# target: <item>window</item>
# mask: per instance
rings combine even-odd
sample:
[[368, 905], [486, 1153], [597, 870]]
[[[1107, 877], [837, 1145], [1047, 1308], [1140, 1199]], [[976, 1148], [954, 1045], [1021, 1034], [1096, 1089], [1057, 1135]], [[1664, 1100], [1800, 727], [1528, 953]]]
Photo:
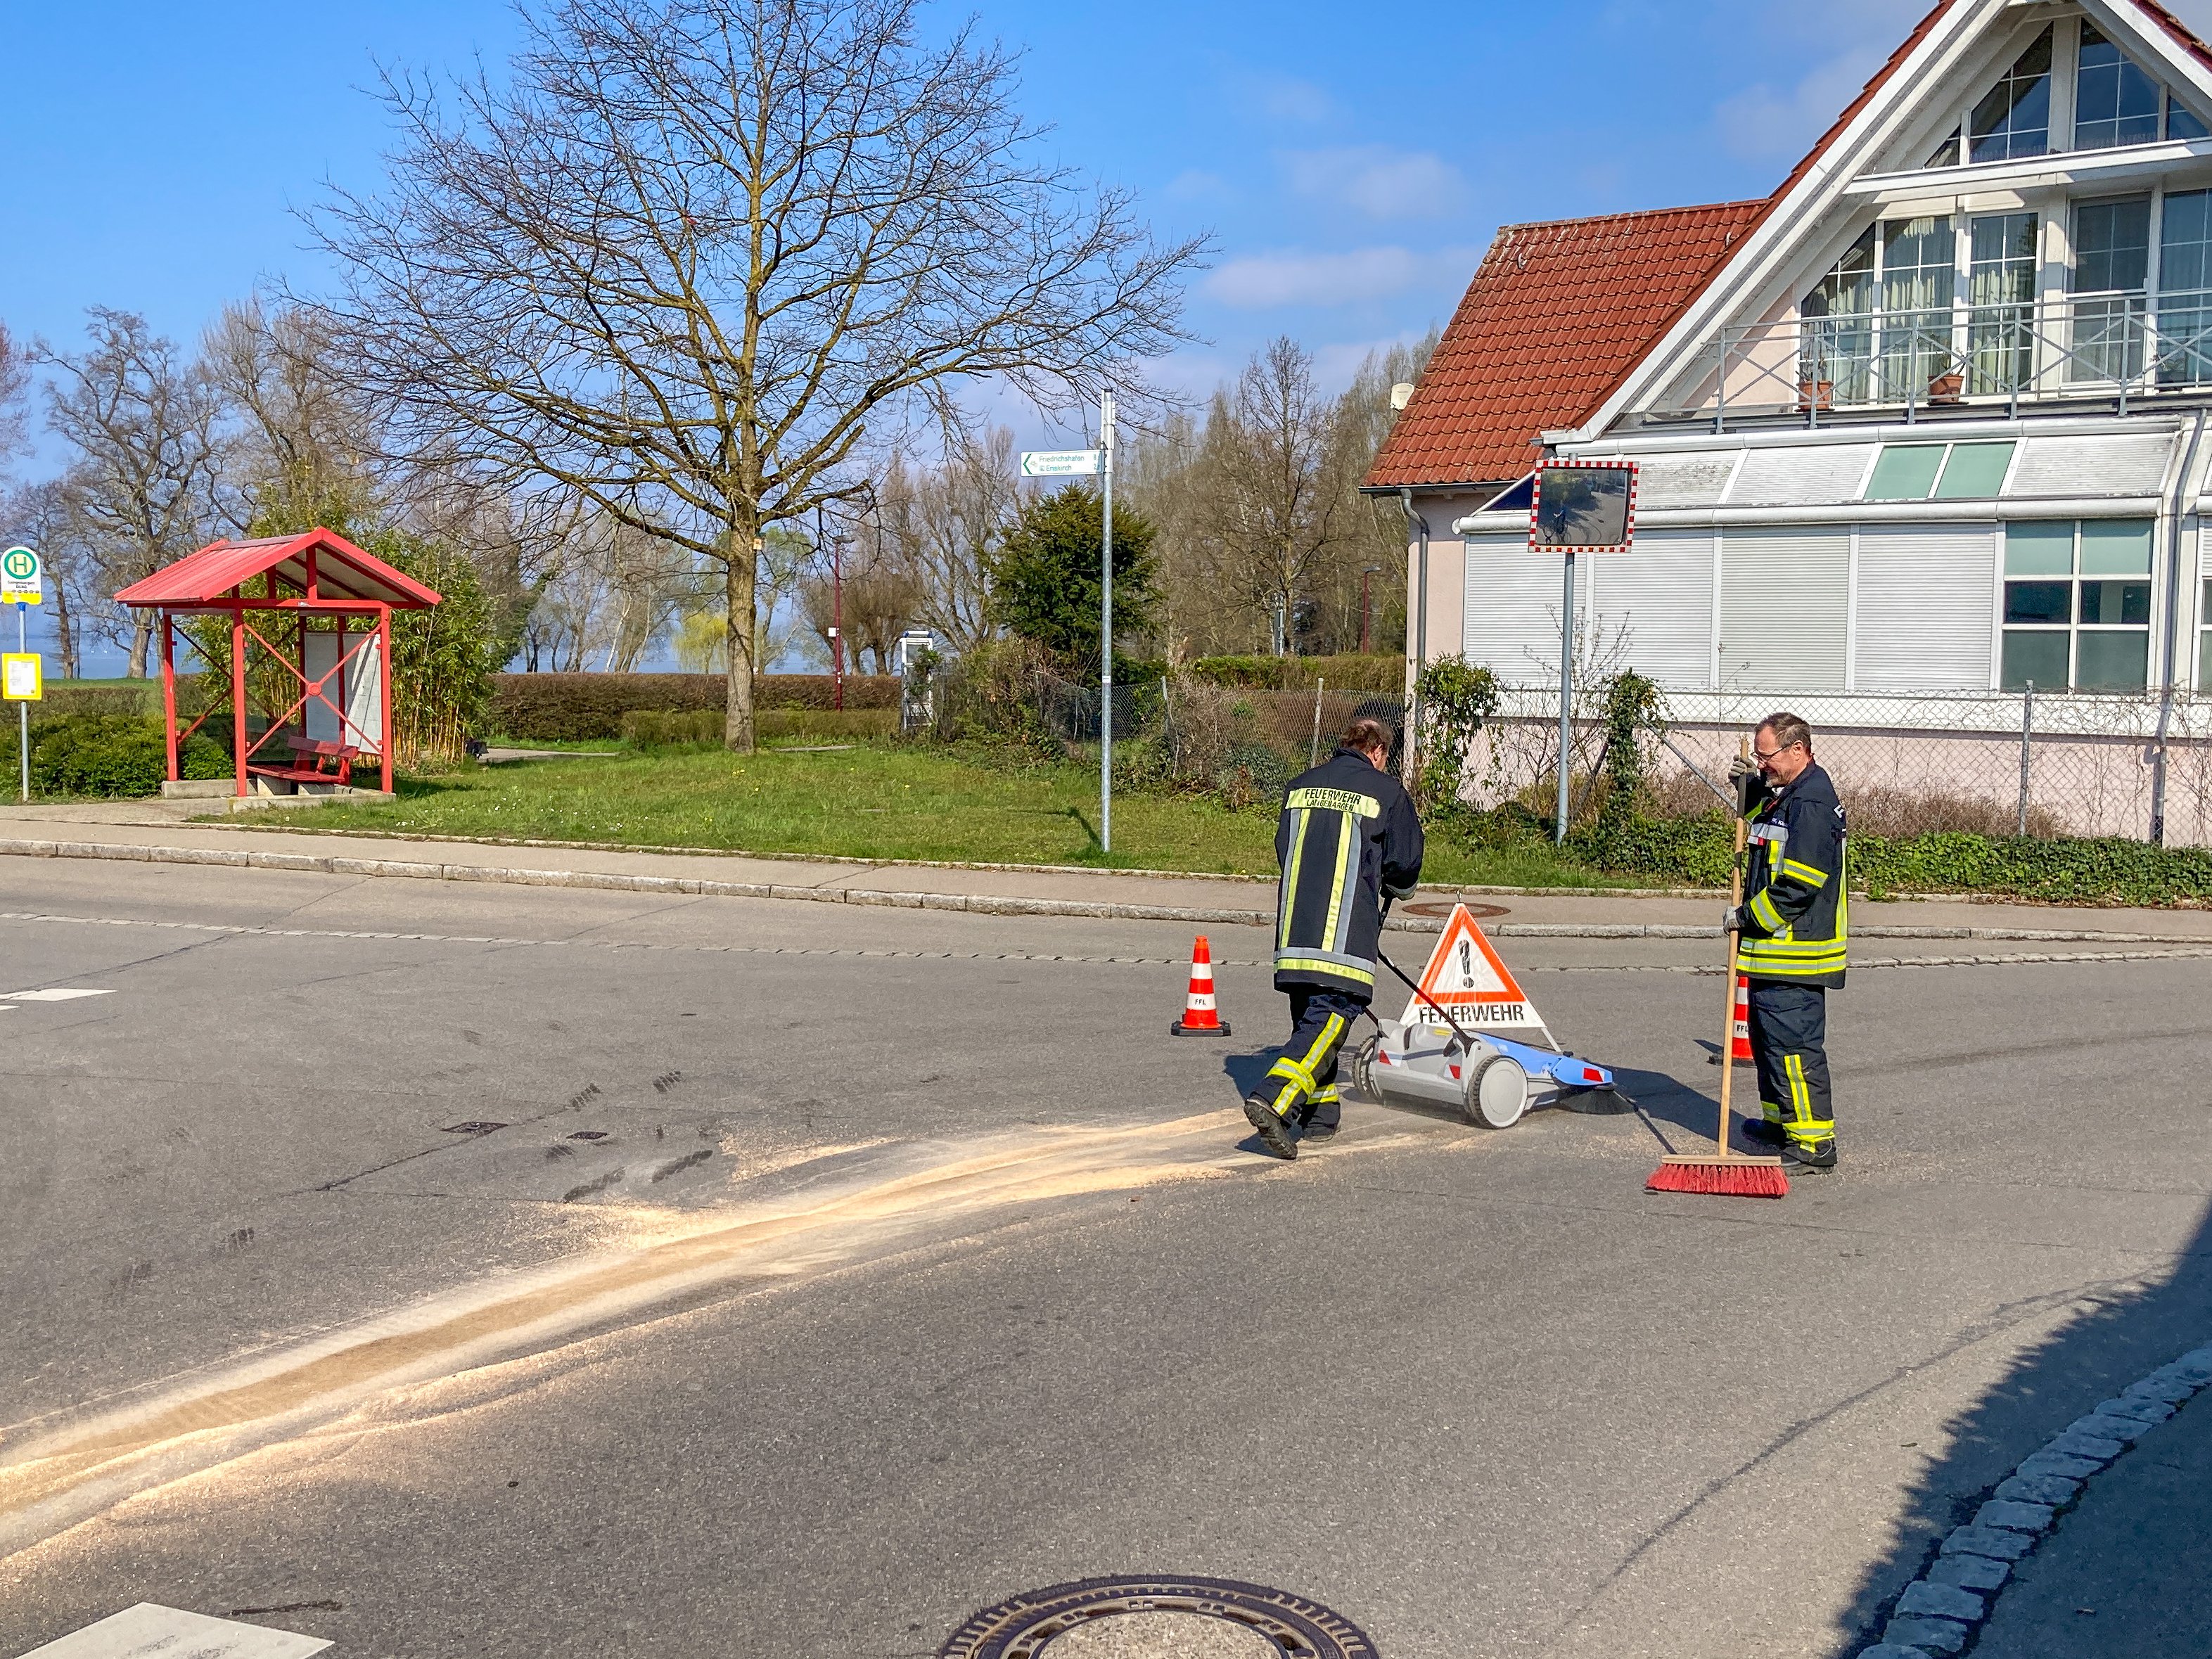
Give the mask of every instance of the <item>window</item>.
[[1963, 129], [1954, 127], [1946, 138], [1929, 156], [1923, 164], [1923, 167], [1931, 169], [1960, 165], [1960, 146]]
[[1833, 401], [1847, 404], [1865, 402], [1869, 398], [1874, 331], [1875, 230], [1872, 226], [1850, 246], [1826, 278], [1802, 301], [1800, 380], [1815, 388], [1826, 382]]
[[2162, 88], [2085, 19], [2081, 26], [2075, 97], [2075, 147], [2086, 149], [2150, 143], [2159, 137]]
[[2148, 684], [2153, 521], [2132, 520], [2014, 523], [2006, 533], [2002, 682], [2004, 690], [2019, 690], [2030, 684], [2049, 690], [2140, 690]]
[[1895, 402], [1923, 394], [1930, 379], [1948, 371], [1953, 362], [1952, 309], [1956, 283], [1955, 239], [1953, 219], [1947, 215], [1882, 223], [1881, 333], [1883, 395]]
[[2203, 582], [2198, 667], [2198, 690], [2212, 692], [2212, 578]]
[[1968, 290], [1968, 378], [1966, 391], [1982, 395], [2016, 392], [2029, 385], [2033, 371], [2033, 313], [2038, 264], [2038, 216], [2031, 212], [1976, 217], [1970, 222]]
[[2186, 385], [2212, 380], [2212, 191], [2170, 192], [2165, 197], [2161, 220], [2160, 299], [2156, 320], [2159, 381], [2167, 385]]
[[2192, 140], [2212, 137], [2212, 130], [2191, 110], [2172, 99], [2169, 93], [2167, 100], [2166, 136], [2172, 140]]
[[1863, 498], [1869, 501], [1994, 498], [2000, 494], [2017, 445], [2012, 441], [1886, 446], [1881, 451]]
[[2041, 155], [2048, 152], [2053, 33], [2048, 25], [2036, 40], [1974, 108], [1969, 121], [1971, 161], [1981, 162]]
[[2071, 288], [2075, 295], [2100, 296], [2075, 301], [2073, 360], [2069, 366], [2069, 380], [2131, 380], [2141, 373], [2145, 288], [2148, 264], [2150, 198], [2141, 196], [2076, 205], [2074, 220], [2075, 263]]

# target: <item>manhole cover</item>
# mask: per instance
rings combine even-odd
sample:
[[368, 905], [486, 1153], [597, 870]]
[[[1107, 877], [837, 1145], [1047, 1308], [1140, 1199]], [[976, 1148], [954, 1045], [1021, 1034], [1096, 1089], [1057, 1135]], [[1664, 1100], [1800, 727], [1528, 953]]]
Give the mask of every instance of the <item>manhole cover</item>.
[[1286, 1655], [1291, 1659], [1376, 1659], [1375, 1646], [1354, 1624], [1322, 1604], [1282, 1591], [1233, 1581], [1188, 1577], [1094, 1578], [1030, 1592], [981, 1611], [964, 1623], [940, 1650], [939, 1659], [1263, 1659]]
[[1510, 908], [1501, 905], [1477, 902], [1471, 901], [1432, 901], [1404, 903], [1397, 907], [1401, 914], [1434, 919], [1448, 919], [1452, 914], [1457, 903], [1463, 903], [1473, 917], [1478, 920], [1490, 919], [1508, 915]]

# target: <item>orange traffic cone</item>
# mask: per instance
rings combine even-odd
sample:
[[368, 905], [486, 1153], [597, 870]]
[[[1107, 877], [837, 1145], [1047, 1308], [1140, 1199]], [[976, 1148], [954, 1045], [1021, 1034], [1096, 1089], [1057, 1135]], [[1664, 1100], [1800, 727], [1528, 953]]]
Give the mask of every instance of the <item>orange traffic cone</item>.
[[1748, 975], [1738, 974], [1737, 977], [1734, 1018], [1729, 1056], [1731, 1063], [1754, 1064], [1748, 1029]]
[[1229, 1036], [1231, 1028], [1218, 1018], [1208, 939], [1201, 934], [1195, 939], [1184, 1017], [1170, 1027], [1171, 1034], [1216, 1033]]

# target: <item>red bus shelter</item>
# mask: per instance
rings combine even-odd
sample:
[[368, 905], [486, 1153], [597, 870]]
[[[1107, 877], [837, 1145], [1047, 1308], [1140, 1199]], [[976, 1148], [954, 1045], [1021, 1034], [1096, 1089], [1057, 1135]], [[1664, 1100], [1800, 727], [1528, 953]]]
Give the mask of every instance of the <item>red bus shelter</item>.
[[[356, 758], [380, 762], [383, 790], [392, 789], [391, 615], [395, 610], [434, 607], [442, 596], [331, 531], [319, 528], [300, 534], [237, 542], [221, 539], [126, 587], [115, 596], [121, 605], [159, 611], [168, 777], [179, 780], [180, 747], [216, 711], [205, 710], [180, 732], [176, 710], [175, 622], [179, 617], [227, 614], [230, 619], [229, 674], [236, 794], [247, 795], [256, 777], [291, 785], [347, 785]], [[249, 744], [246, 687], [252, 642], [297, 680], [299, 694], [285, 712]], [[271, 626], [281, 640], [289, 630], [289, 653], [247, 619], [251, 612], [289, 613], [289, 627]]]

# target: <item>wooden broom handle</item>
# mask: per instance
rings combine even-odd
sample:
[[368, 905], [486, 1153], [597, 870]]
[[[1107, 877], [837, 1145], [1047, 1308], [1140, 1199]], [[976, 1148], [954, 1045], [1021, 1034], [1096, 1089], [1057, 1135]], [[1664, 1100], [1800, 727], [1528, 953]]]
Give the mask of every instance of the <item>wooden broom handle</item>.
[[[1727, 957], [1723, 978], [1726, 1015], [1719, 1054], [1722, 1066], [1717, 1141], [1717, 1154], [1724, 1159], [1731, 1156], [1730, 1142], [1734, 1024], [1735, 1020], [1736, 957], [1740, 934], [1733, 927], [1726, 931]], [[1744, 855], [1747, 842], [1747, 820], [1740, 811], [1735, 816], [1730, 891], [1732, 910], [1741, 904]], [[1740, 739], [1740, 758], [1749, 759], [1748, 740]]]

